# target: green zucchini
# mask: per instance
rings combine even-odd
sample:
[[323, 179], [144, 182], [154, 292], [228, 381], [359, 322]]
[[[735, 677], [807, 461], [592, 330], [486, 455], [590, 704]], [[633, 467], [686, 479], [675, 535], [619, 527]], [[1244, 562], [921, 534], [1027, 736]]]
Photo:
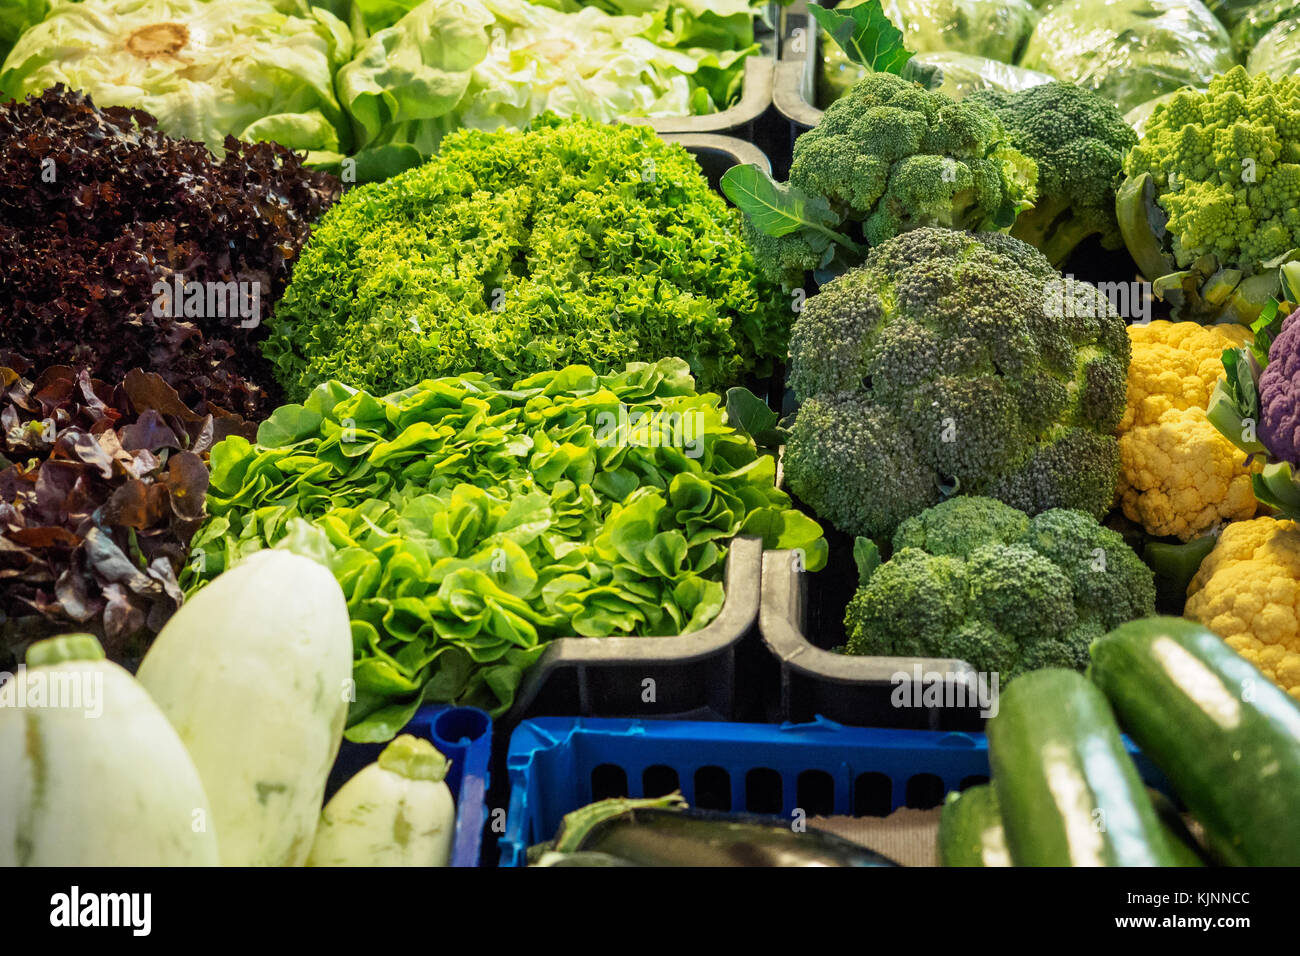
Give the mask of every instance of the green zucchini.
[[999, 711], [987, 726], [991, 768], [1011, 858], [1016, 866], [1174, 866], [1179, 865], [1134, 765], [1126, 751], [1117, 726], [1103, 695], [1078, 672], [1052, 667], [1018, 676], [1000, 696]]
[[1011, 866], [995, 789], [990, 783], [971, 787], [964, 791], [949, 793], [941, 812], [939, 830], [939, 853], [941, 865], [947, 867], [1002, 867]]
[[1145, 754], [1161, 769], [1184, 804], [1203, 827], [1208, 848], [1227, 865], [1300, 866], [1300, 706], [1208, 629], [1180, 618], [1156, 617], [1128, 622], [1092, 644], [1089, 674], [1110, 700], [1121, 722]]

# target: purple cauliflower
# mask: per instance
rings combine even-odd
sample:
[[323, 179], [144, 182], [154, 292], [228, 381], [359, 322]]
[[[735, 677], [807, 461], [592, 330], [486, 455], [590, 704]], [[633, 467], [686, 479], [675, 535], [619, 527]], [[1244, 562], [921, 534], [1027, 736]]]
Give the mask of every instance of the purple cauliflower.
[[1282, 330], [1271, 344], [1268, 363], [1259, 380], [1261, 411], [1259, 438], [1274, 459], [1286, 461], [1295, 466], [1300, 466], [1300, 308], [1283, 322]]

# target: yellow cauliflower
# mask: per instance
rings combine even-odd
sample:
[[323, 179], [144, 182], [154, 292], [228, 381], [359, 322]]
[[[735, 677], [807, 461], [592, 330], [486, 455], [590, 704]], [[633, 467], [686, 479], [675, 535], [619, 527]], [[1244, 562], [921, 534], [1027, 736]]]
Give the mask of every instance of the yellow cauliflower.
[[1300, 701], [1300, 525], [1292, 521], [1265, 517], [1227, 525], [1213, 551], [1203, 561], [1189, 588], [1185, 616], [1206, 625], [1289, 694]]
[[1221, 356], [1225, 349], [1238, 347], [1250, 340], [1250, 329], [1239, 325], [1203, 326], [1196, 323], [1159, 320], [1127, 328], [1134, 349], [1128, 375], [1128, 405], [1118, 430], [1121, 468], [1117, 497], [1125, 516], [1156, 536], [1176, 536], [1184, 542], [1224, 522], [1252, 518], [1257, 507], [1245, 454], [1220, 434], [1207, 419], [1206, 410], [1212, 393], [1223, 372]]

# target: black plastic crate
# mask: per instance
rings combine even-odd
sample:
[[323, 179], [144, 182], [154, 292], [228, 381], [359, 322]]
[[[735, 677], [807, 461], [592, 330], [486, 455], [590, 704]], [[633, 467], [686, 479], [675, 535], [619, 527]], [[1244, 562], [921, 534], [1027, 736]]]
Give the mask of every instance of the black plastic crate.
[[732, 106], [717, 112], [706, 114], [628, 121], [648, 125], [661, 134], [716, 134], [733, 136], [748, 140], [753, 138], [755, 125], [772, 105], [774, 74], [774, 39], [770, 38], [764, 43], [764, 49], [746, 58], [740, 97]]
[[730, 720], [747, 718], [764, 696], [752, 679], [763, 653], [757, 638], [762, 552], [761, 539], [745, 537], [734, 539], [727, 556], [724, 605], [716, 618], [703, 629], [687, 634], [663, 637], [562, 638], [551, 642], [518, 689], [512, 709], [499, 724], [506, 733], [525, 718], [536, 716], [586, 716]]
[[820, 56], [820, 31], [807, 10], [808, 0], [797, 0], [783, 15], [777, 61], [774, 74], [772, 96], [775, 110], [788, 123], [790, 143], [802, 132], [816, 125], [820, 120], [823, 110], [816, 105], [816, 86]]
[[827, 568], [814, 573], [805, 572], [794, 551], [769, 551], [764, 554], [760, 624], [761, 636], [775, 663], [777, 690], [774, 719], [801, 723], [822, 716], [845, 725], [928, 730], [980, 730], [984, 725], [974, 693], [967, 696], [968, 706], [915, 706], [909, 697], [907, 706], [895, 706], [894, 698], [901, 683], [895, 679], [898, 674], [947, 675], [958, 681], [975, 681], [975, 670], [966, 662], [950, 659], [856, 656], [847, 655], [831, 650], [846, 642], [843, 624], [844, 611], [856, 588], [857, 577], [846, 536], [827, 532], [833, 548]]
[[[755, 39], [762, 49], [745, 59], [740, 98], [728, 108], [710, 114], [630, 120], [630, 122], [648, 125], [661, 134], [715, 134], [735, 136], [747, 140], [754, 140], [756, 126], [769, 111], [772, 104], [775, 58], [778, 46], [777, 35], [773, 28], [761, 18], [755, 18]], [[774, 8], [768, 8], [770, 18]]]
[[753, 164], [768, 172], [772, 171], [772, 165], [767, 155], [755, 145], [735, 137], [705, 133], [660, 133], [662, 139], [683, 146], [696, 160], [714, 191], [720, 191], [719, 180], [734, 165]]
[[495, 865], [495, 838], [501, 835], [509, 798], [509, 780], [504, 760], [510, 735], [525, 720], [537, 717], [647, 718], [698, 721], [763, 721], [775, 696], [773, 667], [758, 633], [762, 557], [762, 539], [745, 537], [733, 540], [727, 556], [724, 604], [716, 619], [701, 630], [678, 636], [562, 638], [552, 641], [540, 659], [527, 672], [509, 712], [494, 721], [490, 789], [487, 798], [489, 826], [484, 845], [483, 865]]

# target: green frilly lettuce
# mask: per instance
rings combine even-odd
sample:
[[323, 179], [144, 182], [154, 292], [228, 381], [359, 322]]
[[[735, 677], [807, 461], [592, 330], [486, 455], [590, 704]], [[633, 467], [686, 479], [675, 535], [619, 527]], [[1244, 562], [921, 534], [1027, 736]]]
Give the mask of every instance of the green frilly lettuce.
[[774, 486], [775, 461], [727, 423], [717, 394], [697, 394], [685, 361], [666, 359], [602, 377], [583, 365], [535, 375], [509, 387], [480, 374], [432, 380], [381, 398], [330, 381], [316, 388], [302, 405], [283, 405], [259, 430], [256, 443], [232, 437], [213, 448], [207, 522], [199, 532], [184, 583], [192, 590], [255, 550], [286, 546], [328, 564], [343, 587], [353, 621], [356, 698], [349, 719], [349, 739], [374, 741], [390, 738], [424, 701], [467, 703], [500, 714], [509, 707], [523, 674], [554, 637], [685, 634], [706, 626], [723, 607], [723, 569], [729, 543], [737, 535], [759, 535], [770, 548], [803, 548], [810, 571], [823, 566], [827, 549], [819, 527]]

